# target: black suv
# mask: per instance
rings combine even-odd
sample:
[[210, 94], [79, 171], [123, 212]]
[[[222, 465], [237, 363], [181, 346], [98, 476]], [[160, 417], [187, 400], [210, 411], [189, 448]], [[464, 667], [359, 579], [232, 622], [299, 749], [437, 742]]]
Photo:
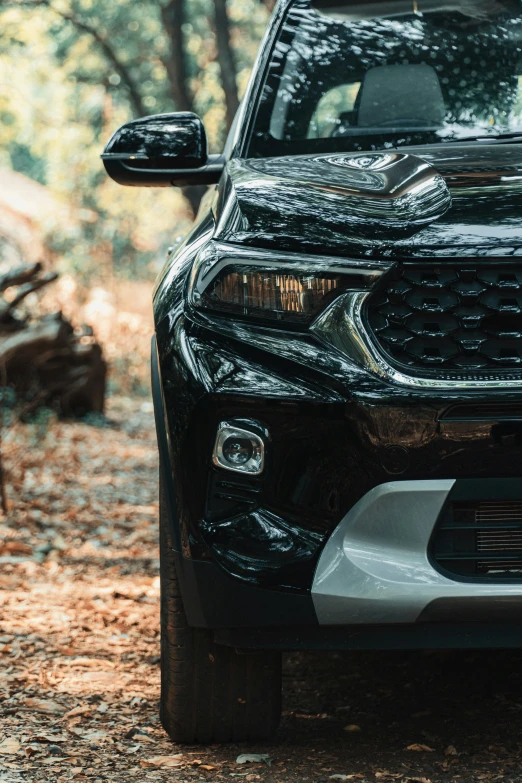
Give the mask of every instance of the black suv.
[[280, 0], [223, 156], [208, 156], [204, 127], [196, 116], [186, 113], [155, 116], [127, 123], [112, 138], [103, 157], [109, 175], [124, 185], [210, 185], [192, 232], [170, 256], [154, 294], [153, 388], [161, 462], [162, 720], [172, 739], [204, 742], [262, 738], [276, 730], [280, 711], [281, 650], [522, 646], [522, 13], [520, 1], [504, 0]]

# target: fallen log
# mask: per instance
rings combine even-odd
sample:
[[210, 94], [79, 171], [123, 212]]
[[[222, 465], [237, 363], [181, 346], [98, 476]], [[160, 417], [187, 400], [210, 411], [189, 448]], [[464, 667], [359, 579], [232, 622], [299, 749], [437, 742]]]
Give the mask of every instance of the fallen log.
[[73, 416], [84, 415], [90, 412], [103, 412], [105, 399], [106, 367], [101, 348], [94, 338], [91, 327], [76, 329], [58, 312], [33, 321], [30, 315], [20, 318], [17, 309], [26, 297], [55, 281], [59, 276], [54, 273], [43, 273], [39, 264], [15, 269], [0, 277], [0, 293], [17, 286], [18, 290], [7, 300], [4, 295], [0, 296], [0, 382], [2, 386], [12, 388], [18, 400], [22, 401], [24, 413], [41, 406], [50, 406], [63, 416]]

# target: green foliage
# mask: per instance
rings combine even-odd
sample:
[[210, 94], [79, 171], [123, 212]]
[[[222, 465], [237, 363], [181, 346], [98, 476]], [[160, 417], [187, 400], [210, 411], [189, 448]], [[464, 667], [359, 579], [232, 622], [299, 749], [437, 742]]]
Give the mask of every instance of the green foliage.
[[[179, 190], [122, 189], [106, 178], [99, 156], [111, 133], [122, 123], [139, 113], [157, 113], [175, 110], [166, 64], [170, 56], [170, 41], [162, 21], [161, 4], [154, 0], [49, 0], [19, 3], [0, 1], [0, 167], [13, 168], [44, 184], [71, 208], [72, 220], [53, 226], [47, 241], [63, 269], [78, 273], [86, 280], [114, 272], [124, 275], [126, 271], [145, 277], [158, 267], [165, 247], [190, 226], [192, 211]], [[213, 0], [188, 0], [183, 28], [188, 87], [195, 109], [205, 121], [212, 151], [217, 151], [223, 146], [226, 120], [215, 33], [213, 29]], [[243, 92], [269, 13], [262, 0], [229, 0], [232, 45], [237, 65], [237, 87]]]

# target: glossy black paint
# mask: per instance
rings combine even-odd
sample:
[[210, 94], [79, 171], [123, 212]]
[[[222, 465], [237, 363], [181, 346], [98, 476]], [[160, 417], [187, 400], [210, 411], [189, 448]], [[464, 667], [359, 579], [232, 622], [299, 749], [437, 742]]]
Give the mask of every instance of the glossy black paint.
[[225, 572], [214, 563], [183, 556], [182, 551], [179, 509], [172, 470], [172, 447], [161, 380], [156, 338], [152, 339], [152, 386], [159, 451], [162, 509], [162, 523], [168, 526], [167, 537], [174, 551], [177, 577], [182, 591], [185, 612], [190, 626], [214, 629], [236, 627], [250, 627], [254, 616], [256, 627], [284, 627], [301, 626], [310, 627], [318, 624], [311, 596], [288, 591], [274, 590], [267, 591], [256, 586], [228, 578]]
[[[486, 394], [456, 392], [442, 395], [398, 391], [393, 385], [357, 374], [347, 375], [343, 385], [324, 367], [319, 381], [317, 367], [298, 364], [292, 356], [281, 358], [232, 338], [226, 339], [182, 316], [171, 335], [165, 322], [158, 332], [164, 389], [173, 446], [173, 473], [176, 480], [184, 556], [200, 559], [215, 558], [228, 573], [251, 583], [295, 589], [309, 589], [321, 545], [353, 504], [374, 486], [395, 479], [427, 479], [465, 477], [520, 477], [518, 432], [521, 425], [514, 420], [519, 414], [520, 391], [494, 395], [505, 400], [501, 410], [476, 412], [477, 401], [489, 399]], [[271, 434], [266, 475], [254, 481], [213, 468], [210, 457], [217, 426], [221, 420], [251, 418], [261, 423]], [[445, 419], [446, 410], [459, 401], [459, 420]], [[284, 333], [278, 342], [284, 356]]]
[[[270, 611], [287, 596], [281, 624], [285, 624], [295, 609], [295, 618], [313, 617], [310, 591], [315, 567], [325, 541], [350, 508], [369, 490], [389, 480], [520, 478], [522, 385], [495, 389], [449, 389], [409, 388], [376, 375], [345, 349], [344, 342], [307, 326], [287, 330], [192, 307], [186, 294], [197, 255], [211, 240], [229, 244], [232, 248], [286, 251], [309, 263], [321, 256], [384, 262], [399, 270], [403, 261], [443, 265], [480, 260], [518, 266], [522, 251], [522, 146], [496, 141], [411, 147], [397, 151], [247, 159], [245, 155], [271, 46], [285, 8], [282, 2], [226, 151], [224, 174], [204, 199], [194, 230], [171, 255], [157, 283], [154, 299], [158, 360], [156, 408], [163, 427], [162, 469], [169, 480], [170, 514], [185, 600], [193, 625], [233, 627], [233, 616], [225, 605], [231, 595], [241, 610], [236, 626], [255, 625], [265, 595]], [[221, 421], [248, 421], [267, 433], [267, 468], [261, 477], [249, 478], [214, 467], [211, 456], [217, 427]], [[332, 316], [326, 325], [334, 333], [339, 322]], [[249, 618], [247, 601], [252, 600], [255, 616]], [[175, 181], [170, 171], [161, 184]], [[195, 155], [194, 167], [203, 161]]]
[[[522, 389], [429, 391], [408, 389], [378, 378], [307, 330], [287, 332], [229, 318], [185, 309], [185, 289], [196, 251], [192, 247], [213, 238], [246, 245], [386, 259], [416, 258], [436, 260], [477, 257], [514, 260], [522, 250], [522, 223], [515, 209], [520, 200], [517, 148], [511, 145], [463, 145], [426, 152], [429, 162], [450, 187], [451, 203], [444, 201], [429, 221], [418, 203], [419, 220], [415, 221], [415, 204], [402, 220], [393, 215], [387, 237], [376, 236], [374, 216], [359, 208], [357, 238], [342, 196], [335, 201], [339, 211], [335, 216], [320, 199], [331, 198], [327, 183], [308, 162], [296, 159], [294, 177], [291, 159], [255, 162], [232, 161], [217, 190], [210, 193], [192, 238], [167, 266], [156, 293], [155, 306], [164, 391], [173, 447], [173, 464], [184, 557], [214, 560], [229, 574], [248, 583], [300, 592], [310, 588], [317, 559], [328, 535], [358, 499], [377, 484], [396, 479], [520, 477], [517, 415]], [[213, 440], [219, 421], [246, 417], [260, 422], [271, 434], [267, 472], [259, 482], [242, 482], [211, 466]], [[355, 191], [353, 172], [336, 166], [335, 194]], [[446, 419], [446, 411], [459, 404], [459, 420]], [[270, 184], [270, 198], [264, 195], [265, 174]], [[393, 191], [397, 183], [388, 181], [381, 190]], [[502, 407], [491, 411], [492, 400]]]
[[[309, 330], [286, 332], [207, 313], [187, 312], [183, 296], [194, 257], [191, 243], [216, 238], [268, 247], [280, 246], [302, 252], [311, 246], [328, 253], [357, 254], [393, 259], [401, 256], [437, 259], [492, 255], [490, 233], [496, 233], [494, 258], [516, 258], [515, 235], [522, 237], [520, 218], [514, 219], [506, 201], [515, 205], [520, 197], [516, 183], [509, 179], [518, 170], [514, 147], [458, 145], [449, 161], [446, 147], [439, 171], [447, 183], [458, 176], [449, 209], [441, 210], [428, 225], [415, 226], [413, 237], [379, 240], [368, 229], [362, 245], [347, 238], [341, 221], [329, 231], [331, 213], [312, 199], [321, 185], [314, 176], [300, 203], [307, 219], [300, 219], [297, 229], [292, 223], [287, 193], [273, 184], [271, 205], [264, 196], [255, 202], [261, 172], [253, 169], [251, 185], [242, 162], [231, 164], [217, 191], [208, 194], [207, 212], [184, 249], [169, 262], [156, 293], [155, 304], [164, 390], [173, 444], [173, 473], [176, 478], [184, 556], [212, 560], [237, 579], [263, 586], [305, 591], [311, 587], [314, 569], [324, 541], [355, 502], [375, 485], [395, 479], [520, 477], [518, 439], [498, 428], [513, 428], [522, 396], [522, 389], [429, 391], [408, 389], [380, 379], [320, 340]], [[220, 420], [246, 418], [257, 420], [271, 432], [267, 473], [255, 487], [228, 486], [229, 501], [215, 500], [215, 481], [229, 482], [230, 477], [210, 465], [213, 439]], [[258, 227], [264, 217], [267, 230], [251, 235], [236, 228], [249, 228], [240, 194], [249, 188]], [[473, 212], [473, 245], [462, 226], [462, 206], [475, 203], [484, 223], [479, 226]], [[425, 232], [439, 231], [438, 244], [421, 245], [418, 238]], [[486, 195], [491, 189], [504, 206], [486, 210]], [[503, 412], [483, 410], [477, 418], [477, 406], [499, 402]], [[459, 420], [445, 419], [447, 410], [459, 404]], [[290, 172], [290, 159], [275, 164]], [[481, 184], [477, 187], [476, 168], [480, 169]]]
[[187, 112], [157, 115], [125, 123], [113, 136], [106, 147], [105, 154], [117, 154], [138, 158], [144, 161], [167, 159], [173, 163], [182, 163], [189, 167], [197, 167], [203, 165], [207, 156], [207, 143], [205, 129], [197, 115]]
[[230, 233], [223, 233], [223, 239], [230, 241], [245, 241], [248, 235], [260, 239], [268, 235], [308, 242], [314, 232], [321, 236], [323, 245], [330, 247], [338, 234], [356, 247], [362, 242], [380, 242], [411, 235], [445, 214], [451, 205], [451, 197], [443, 178], [424, 161], [414, 156], [395, 152], [389, 153], [346, 154], [247, 160], [233, 160], [228, 167], [240, 216], [239, 227], [233, 226]]
[[217, 182], [222, 173], [223, 165], [220, 156], [208, 156], [207, 137], [203, 124], [197, 115], [189, 112], [180, 112], [146, 117], [129, 122], [120, 127], [109, 141], [102, 156], [107, 173], [119, 184], [135, 186], [166, 186]]
[[295, 251], [327, 252], [356, 257], [404, 258], [425, 257], [432, 258], [489, 256], [510, 257], [522, 254], [522, 159], [519, 145], [492, 141], [487, 143], [440, 144], [400, 150], [414, 156], [408, 165], [421, 167], [420, 159], [431, 165], [419, 171], [419, 176], [426, 176], [433, 186], [411, 200], [405, 192], [408, 210], [397, 210], [395, 195], [401, 188], [401, 172], [398, 166], [390, 166], [385, 182], [375, 185], [375, 199], [366, 181], [372, 173], [345, 165], [366, 158], [386, 159], [386, 153], [325, 155], [231, 161], [228, 166], [228, 177], [224, 185], [229, 196], [221, 202], [216, 217], [226, 214], [226, 220], [220, 221], [217, 236], [220, 240]]

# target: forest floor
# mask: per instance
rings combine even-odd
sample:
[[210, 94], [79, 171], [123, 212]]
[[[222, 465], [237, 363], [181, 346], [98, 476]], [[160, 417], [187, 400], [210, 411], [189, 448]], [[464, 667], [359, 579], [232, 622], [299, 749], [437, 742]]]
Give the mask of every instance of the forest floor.
[[[113, 397], [105, 424], [49, 422], [45, 427], [19, 426], [14, 449], [7, 449], [10, 509], [0, 528], [0, 782], [61, 783], [67, 781], [219, 781], [233, 779], [266, 783], [339, 780], [420, 782], [522, 781], [522, 669], [518, 652], [305, 654], [286, 656], [284, 672], [284, 715], [279, 733], [271, 743], [197, 748], [172, 745], [163, 733], [158, 718], [159, 673], [157, 512], [157, 463], [151, 403]], [[240, 753], [265, 753], [267, 760], [240, 766], [236, 760]]]

